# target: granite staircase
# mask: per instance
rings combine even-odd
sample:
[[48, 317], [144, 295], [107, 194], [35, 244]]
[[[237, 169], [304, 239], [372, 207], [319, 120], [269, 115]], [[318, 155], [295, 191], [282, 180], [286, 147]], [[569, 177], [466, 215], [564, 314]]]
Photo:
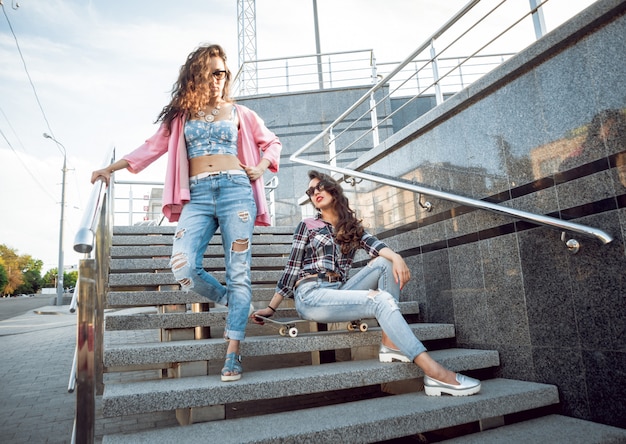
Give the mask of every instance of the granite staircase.
[[[222, 337], [227, 309], [209, 303], [194, 292], [180, 292], [168, 266], [174, 227], [114, 227], [105, 324], [104, 359], [104, 391], [97, 401], [96, 437], [104, 443], [189, 443], [213, 441], [223, 443], [335, 442], [340, 443], [387, 442], [435, 442], [453, 438], [461, 441], [507, 431], [506, 439], [480, 442], [515, 442], [515, 427], [541, 420], [542, 426], [528, 426], [533, 430], [566, 425], [568, 432], [594, 424], [553, 414], [559, 402], [556, 386], [493, 377], [500, 362], [497, 351], [454, 348], [454, 325], [417, 323], [419, 308], [415, 302], [401, 302], [401, 309], [414, 332], [427, 345], [434, 358], [449, 368], [484, 380], [480, 395], [468, 397], [425, 397], [421, 380], [423, 374], [416, 365], [400, 363], [384, 364], [376, 360], [381, 331], [371, 319], [367, 332], [348, 331], [345, 324], [304, 323], [297, 337], [281, 336], [275, 327], [249, 324], [247, 340], [242, 344], [244, 375], [240, 382], [222, 383], [219, 376], [227, 346]], [[291, 227], [255, 228], [252, 265], [253, 303], [258, 308], [267, 305], [288, 255], [293, 231]], [[204, 267], [223, 282], [224, 264], [219, 234], [205, 251]], [[295, 316], [295, 309], [285, 300], [276, 316]], [[550, 442], [576, 442], [559, 440], [563, 432]], [[508, 423], [515, 424], [475, 433]]]

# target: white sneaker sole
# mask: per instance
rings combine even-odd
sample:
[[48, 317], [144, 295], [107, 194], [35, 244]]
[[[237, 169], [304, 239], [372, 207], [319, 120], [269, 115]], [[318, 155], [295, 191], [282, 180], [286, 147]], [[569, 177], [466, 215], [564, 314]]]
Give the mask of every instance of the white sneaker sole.
[[407, 357], [399, 353], [387, 352], [385, 353], [379, 353], [379, 360], [381, 363], [402, 362], [408, 363], [411, 362]]

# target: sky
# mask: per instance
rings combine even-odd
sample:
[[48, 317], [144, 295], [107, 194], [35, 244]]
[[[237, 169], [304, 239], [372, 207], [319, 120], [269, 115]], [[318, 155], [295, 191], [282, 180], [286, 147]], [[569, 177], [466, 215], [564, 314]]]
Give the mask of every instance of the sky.
[[[0, 243], [44, 262], [43, 273], [58, 266], [62, 186], [62, 169], [65, 152], [67, 161], [63, 246], [65, 266], [76, 265], [82, 256], [72, 250], [72, 244], [91, 190], [90, 177], [92, 171], [101, 167], [114, 146], [118, 157], [140, 145], [157, 130], [154, 121], [169, 99], [172, 86], [187, 55], [202, 43], [217, 43], [225, 47], [231, 72], [238, 70], [237, 0], [100, 0], [3, 0], [0, 20]], [[401, 61], [468, 2], [464, 0], [317, 0], [321, 52], [351, 51], [373, 49], [379, 63]], [[256, 6], [257, 58], [264, 59], [316, 54], [312, 0], [258, 0]], [[115, 173], [118, 180], [163, 181], [165, 164], [163, 158], [138, 175], [122, 172]], [[593, 0], [552, 0], [555, 10], [579, 10]], [[55, 139], [44, 138], [45, 132]]]

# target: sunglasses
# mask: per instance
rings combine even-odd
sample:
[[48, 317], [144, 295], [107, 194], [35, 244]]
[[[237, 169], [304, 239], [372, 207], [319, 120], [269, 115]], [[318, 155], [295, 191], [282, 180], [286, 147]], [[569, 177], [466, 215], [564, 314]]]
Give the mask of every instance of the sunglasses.
[[308, 197], [312, 197], [314, 194], [316, 190], [320, 192], [324, 191], [326, 189], [325, 188], [324, 184], [320, 181], [316, 185], [309, 188], [305, 192]]
[[225, 70], [217, 70], [211, 73], [211, 75], [217, 80], [222, 80], [226, 77], [227, 71]]

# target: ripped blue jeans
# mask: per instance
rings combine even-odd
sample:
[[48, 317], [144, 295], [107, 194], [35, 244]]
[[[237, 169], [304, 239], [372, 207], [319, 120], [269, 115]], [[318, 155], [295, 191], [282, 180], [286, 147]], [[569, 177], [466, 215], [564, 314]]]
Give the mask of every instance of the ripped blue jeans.
[[[210, 300], [228, 306], [225, 335], [230, 339], [239, 340], [244, 339], [252, 294], [250, 273], [252, 236], [257, 211], [249, 179], [245, 174], [239, 175], [223, 173], [190, 182], [190, 201], [184, 206], [175, 232], [170, 263], [175, 278], [184, 291], [193, 291]], [[218, 226], [220, 228], [226, 271], [225, 286], [203, 268], [203, 255]]]
[[295, 289], [295, 299], [296, 309], [302, 318], [314, 321], [326, 323], [376, 318], [383, 331], [405, 356], [412, 360], [418, 355], [427, 350], [414, 334], [401, 314], [398, 304], [400, 289], [393, 276], [392, 263], [383, 257], [376, 257], [344, 284], [324, 282], [317, 280], [305, 281]]

